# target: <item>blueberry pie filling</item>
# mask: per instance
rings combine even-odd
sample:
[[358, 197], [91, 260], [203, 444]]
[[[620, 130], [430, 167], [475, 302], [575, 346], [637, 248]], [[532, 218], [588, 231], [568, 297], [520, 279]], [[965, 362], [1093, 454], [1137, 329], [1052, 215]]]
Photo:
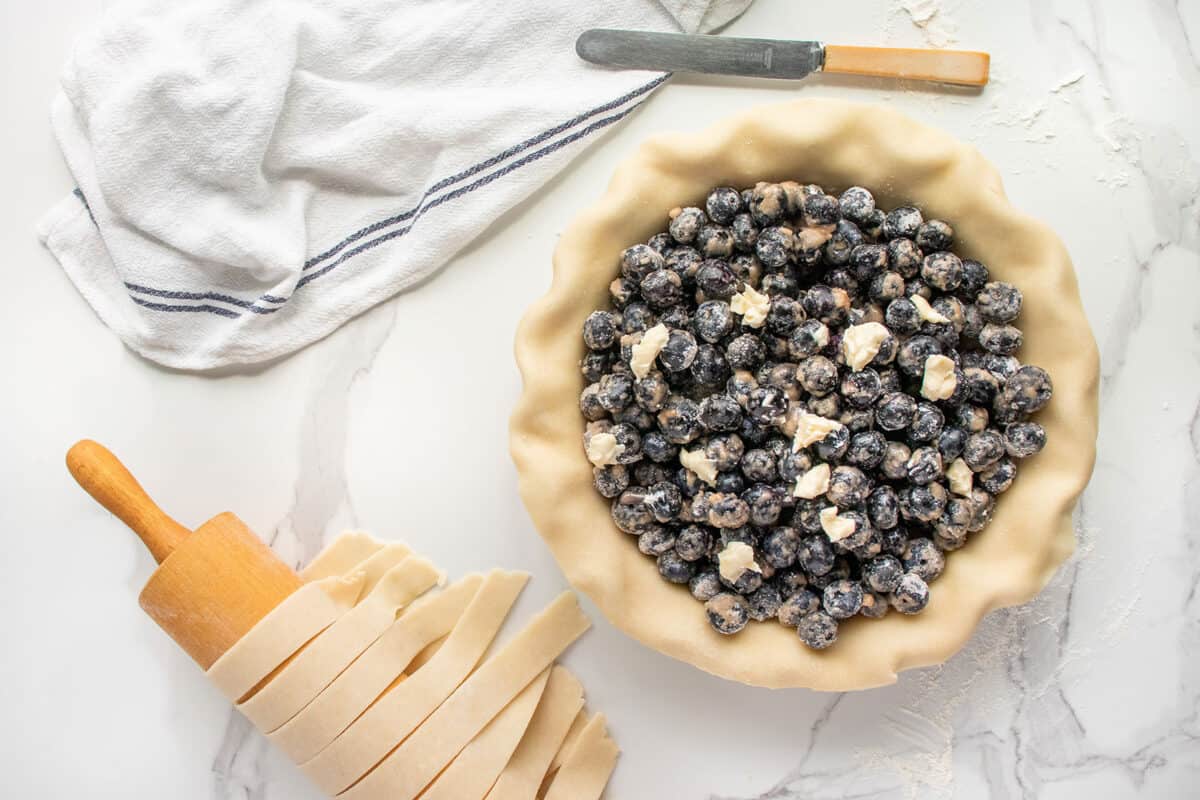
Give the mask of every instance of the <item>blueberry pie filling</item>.
[[818, 186], [788, 182], [714, 188], [701, 207], [671, 209], [666, 230], [620, 254], [620, 275], [610, 284], [611, 308], [591, 313], [583, 325], [585, 388], [580, 397], [586, 456], [593, 466], [595, 490], [610, 501], [613, 521], [657, 567], [664, 580], [688, 587], [716, 632], [733, 636], [752, 622], [773, 620], [795, 630], [803, 644], [818, 650], [834, 645], [842, 620], [923, 611], [948, 554], [988, 524], [996, 497], [1013, 485], [1019, 460], [1038, 454], [1047, 434], [1031, 417], [1050, 401], [1053, 386], [1045, 370], [1019, 362], [1021, 291], [1007, 283], [990, 280], [986, 265], [955, 255], [953, 227], [910, 206], [881, 210], [869, 190], [855, 186], [835, 197]]

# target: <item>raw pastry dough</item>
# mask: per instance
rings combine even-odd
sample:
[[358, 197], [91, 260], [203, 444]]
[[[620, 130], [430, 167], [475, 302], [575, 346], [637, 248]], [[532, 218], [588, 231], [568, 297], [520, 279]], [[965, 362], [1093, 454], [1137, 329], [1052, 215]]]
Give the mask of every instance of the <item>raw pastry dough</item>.
[[377, 540], [365, 532], [354, 531], [341, 534], [314, 558], [299, 574], [301, 578], [308, 582], [344, 575], [385, 546], [385, 543]]
[[[395, 622], [397, 613], [410, 602], [438, 583], [443, 576], [428, 560], [414, 556], [408, 556], [384, 575], [364, 599], [324, 631], [271, 681], [251, 698], [237, 708], [262, 731], [270, 732], [287, 722], [309, 703]], [[389, 551], [385, 548], [369, 559], [368, 564]], [[370, 570], [364, 569], [366, 583], [370, 581]]]
[[440, 593], [422, 598], [406, 611], [396, 622], [305, 708], [268, 737], [298, 764], [308, 761], [348, 727], [409, 665], [414, 657], [434, 641], [448, 634], [457, 622], [483, 582], [482, 575], [470, 575]]
[[579, 608], [575, 594], [566, 591], [531, 620], [528, 625], [475, 672], [418, 728], [378, 766], [342, 795], [347, 800], [413, 800], [471, 739], [540, 672], [545, 669], [576, 639], [589, 627], [589, 621]]
[[554, 758], [564, 743], [577, 715], [586, 723], [586, 717], [582, 714], [583, 690], [578, 681], [563, 667], [557, 666], [551, 670], [549, 680], [535, 713], [516, 750], [512, 755], [486, 800], [530, 800], [535, 797], [545, 777], [551, 769]]
[[[721, 676], [759, 686], [851, 690], [893, 683], [899, 670], [939, 663], [961, 648], [985, 612], [1033, 598], [1075, 546], [1070, 512], [1092, 471], [1097, 424], [1098, 354], [1079, 299], [1075, 276], [1064, 246], [1047, 227], [1016, 210], [1005, 197], [999, 174], [975, 149], [885, 107], [829, 100], [808, 99], [750, 110], [702, 131], [653, 137], [617, 170], [603, 198], [580, 214], [558, 241], [551, 291], [531, 306], [517, 332], [516, 354], [526, 387], [512, 418], [510, 445], [527, 509], [573, 586], [589, 595], [613, 624], [648, 646]], [[961, 256], [985, 262], [995, 280], [1011, 282], [1024, 292], [1022, 360], [1045, 367], [1054, 381], [1055, 399], [1036, 416], [1049, 435], [1045, 450], [1022, 466], [1021, 477], [997, 504], [992, 524], [949, 558], [924, 612], [916, 617], [898, 614], [842, 625], [836, 647], [822, 651], [807, 650], [786, 627], [760, 622], [729, 638], [712, 631], [700, 607], [685, 589], [667, 583], [611, 521], [608, 503], [592, 489], [592, 468], [578, 450], [584, 424], [577, 405], [583, 383], [578, 366], [584, 347], [578, 332], [588, 314], [607, 305], [621, 250], [662, 230], [664, 209], [701, 202], [714, 185], [749, 186], [760, 180], [808, 180], [838, 191], [857, 184], [870, 188], [885, 209], [911, 203], [954, 226]]]
[[565, 756], [561, 767], [553, 779], [543, 800], [599, 800], [614, 768], [619, 750], [613, 741], [606, 735], [604, 714], [596, 714], [583, 730], [578, 740]]
[[329, 577], [305, 585], [289, 596], [266, 616], [217, 660], [206, 673], [210, 679], [227, 698], [236, 703], [273, 671], [356, 604], [365, 580], [365, 573], [357, 572], [348, 577]]
[[569, 755], [588, 723], [589, 719], [585, 710], [581, 707], [566, 734], [560, 747], [553, 757], [549, 772], [553, 773], [560, 768], [565, 757]]
[[550, 672], [548, 667], [511, 702], [472, 740], [462, 750], [421, 796], [421, 800], [483, 800], [495, 782], [517, 746], [544, 692]]
[[529, 578], [525, 573], [497, 571], [490, 573], [445, 643], [432, 658], [412, 675], [383, 696], [327, 747], [300, 767], [316, 784], [331, 795], [343, 791], [365, 774], [420, 725], [470, 675], [501, 626], [509, 610]]

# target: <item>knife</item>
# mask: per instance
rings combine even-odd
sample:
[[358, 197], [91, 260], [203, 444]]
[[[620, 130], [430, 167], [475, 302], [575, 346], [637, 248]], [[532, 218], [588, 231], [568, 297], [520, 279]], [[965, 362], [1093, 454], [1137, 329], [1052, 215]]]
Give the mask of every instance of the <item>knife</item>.
[[777, 40], [701, 35], [670, 34], [606, 29], [590, 29], [577, 39], [576, 50], [581, 58], [593, 63], [624, 68], [718, 74], [788, 79], [799, 79], [818, 71], [858, 75], [890, 77], [983, 87], [988, 81], [990, 55], [983, 52], [931, 49], [916, 49], [825, 45], [819, 41]]

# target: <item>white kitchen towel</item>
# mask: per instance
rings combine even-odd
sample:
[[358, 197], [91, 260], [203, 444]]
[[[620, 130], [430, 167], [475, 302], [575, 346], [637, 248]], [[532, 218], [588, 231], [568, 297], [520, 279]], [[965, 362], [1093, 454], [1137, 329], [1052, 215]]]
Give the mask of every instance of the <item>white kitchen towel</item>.
[[583, 63], [573, 51], [577, 34], [590, 27], [709, 31], [739, 15], [751, 0], [609, 0], [581, 3], [558, 0], [216, 0], [182, 3], [171, 0], [136, 0], [109, 11], [99, 29], [75, 44], [52, 107], [52, 123], [78, 188], [39, 222], [39, 234], [102, 320], [141, 355], [171, 367], [197, 370], [259, 362], [291, 352], [330, 333], [346, 320], [428, 276], [499, 216], [560, 170], [594, 138], [637, 108], [668, 75], [606, 69]]

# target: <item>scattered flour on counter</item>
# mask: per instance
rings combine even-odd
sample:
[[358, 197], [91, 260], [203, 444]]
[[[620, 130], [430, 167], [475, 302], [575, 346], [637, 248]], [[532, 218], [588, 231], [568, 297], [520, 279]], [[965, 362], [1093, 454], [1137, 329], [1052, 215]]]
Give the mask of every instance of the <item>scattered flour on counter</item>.
[[1050, 91], [1056, 94], [1082, 80], [1085, 76], [1085, 73], [1081, 68], [1061, 78], [1056, 85], [1052, 87]]
[[957, 42], [957, 27], [947, 16], [940, 0], [897, 0], [892, 9], [892, 14], [906, 14], [913, 25], [920, 30], [927, 44], [933, 47], [945, 47]]

